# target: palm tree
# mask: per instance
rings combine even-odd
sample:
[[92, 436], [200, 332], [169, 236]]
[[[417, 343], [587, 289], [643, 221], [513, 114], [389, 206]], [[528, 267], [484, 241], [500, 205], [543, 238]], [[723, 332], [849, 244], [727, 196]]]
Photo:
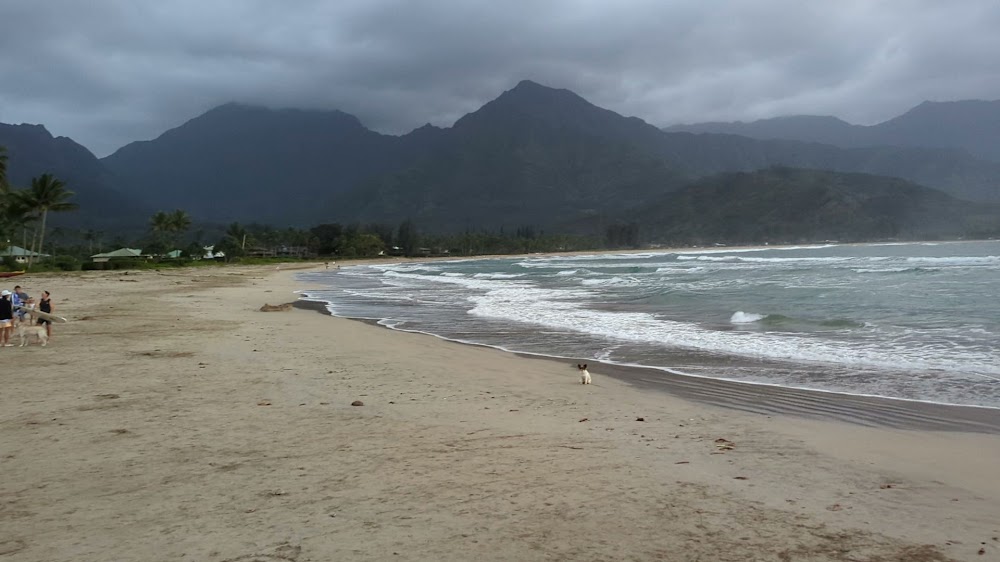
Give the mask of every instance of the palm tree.
[[170, 217], [166, 212], [158, 211], [150, 218], [150, 224], [151, 230], [155, 233], [165, 233], [169, 231], [171, 227], [171, 222]]
[[190, 227], [192, 222], [190, 216], [183, 210], [178, 209], [168, 214], [168, 220], [170, 227], [170, 231], [176, 234], [180, 234], [186, 232]]
[[177, 234], [187, 231], [191, 225], [191, 220], [189, 216], [185, 211], [179, 209], [168, 213], [163, 211], [159, 211], [150, 218], [150, 228], [155, 233], [160, 233], [159, 241], [167, 243], [171, 245], [176, 245], [176, 240]]
[[7, 150], [5, 146], [0, 146], [0, 190], [6, 191], [7, 187], [7, 162], [8, 158], [7, 154]]
[[6, 241], [11, 232], [9, 217], [7, 216], [12, 196], [6, 179], [7, 161], [6, 147], [0, 145], [0, 238]]
[[82, 239], [88, 243], [88, 255], [93, 254], [93, 246], [94, 242], [97, 238], [96, 231], [91, 229], [87, 229], [82, 231]]
[[167, 251], [166, 246], [172, 227], [170, 215], [163, 211], [157, 211], [150, 219], [150, 228], [153, 234], [151, 246], [149, 250], [155, 253]]
[[27, 247], [26, 238], [29, 225], [38, 218], [33, 211], [31, 202], [27, 191], [10, 190], [8, 185], [1, 185], [0, 190], [0, 234], [9, 245], [9, 237], [20, 229], [22, 233], [22, 247]]
[[[226, 252], [227, 260], [234, 255], [244, 255], [246, 245], [250, 236], [248, 230], [237, 222], [233, 222], [227, 228], [225, 237], [220, 244]], [[250, 242], [252, 245], [252, 238]]]
[[[32, 179], [31, 186], [27, 192], [26, 196], [33, 210], [41, 215], [41, 223], [38, 247], [37, 253], [41, 254], [44, 247], [44, 240], [48, 211], [60, 212], [74, 210], [79, 206], [66, 200], [75, 194], [66, 189], [66, 184], [49, 174], [44, 174]], [[28, 268], [31, 266], [33, 255], [29, 254]]]

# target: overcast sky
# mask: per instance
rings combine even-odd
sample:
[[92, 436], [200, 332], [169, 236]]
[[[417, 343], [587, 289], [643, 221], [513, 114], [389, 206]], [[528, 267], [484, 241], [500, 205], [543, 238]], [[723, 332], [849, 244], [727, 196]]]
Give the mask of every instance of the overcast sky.
[[43, 123], [53, 134], [71, 137], [102, 157], [131, 141], [150, 139], [221, 103], [235, 101], [281, 107], [340, 109], [358, 116], [367, 127], [395, 135], [429, 122], [444, 127], [525, 79], [572, 90], [596, 104], [659, 125], [716, 120], [743, 120], [802, 113], [834, 115], [853, 123], [872, 124], [897, 115], [924, 100], [1000, 99], [1000, 3], [996, 0], [621, 0], [423, 0], [161, 0], [0, 0], [0, 123]]

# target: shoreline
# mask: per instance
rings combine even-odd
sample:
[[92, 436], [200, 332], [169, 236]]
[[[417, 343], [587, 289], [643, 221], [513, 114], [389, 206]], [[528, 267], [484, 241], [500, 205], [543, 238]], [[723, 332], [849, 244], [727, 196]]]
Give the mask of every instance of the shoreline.
[[69, 323], [57, 325], [48, 347], [0, 348], [6, 360], [0, 402], [0, 558], [14, 562], [192, 560], [231, 562], [250, 560], [486, 560], [529, 562], [564, 560], [780, 561], [784, 560], [938, 562], [991, 560], [1000, 554], [1000, 437], [994, 434], [893, 429], [783, 415], [763, 415], [656, 392], [595, 369], [593, 385], [581, 385], [568, 363], [529, 357], [288, 307], [261, 313], [261, 305], [291, 302], [305, 285], [290, 271], [244, 266], [209, 270], [96, 272], [58, 279], [33, 275], [20, 280], [30, 294], [44, 284]]
[[[980, 406], [961, 405], [790, 387], [771, 384], [736, 381], [675, 373], [660, 368], [609, 363], [588, 359], [592, 363], [600, 364], [600, 374], [614, 377], [642, 391], [651, 390], [678, 398], [753, 414], [794, 416], [818, 420], [845, 422], [865, 426], [897, 429], [981, 433], [1000, 435], [1000, 409]], [[377, 320], [336, 316], [327, 309], [325, 301], [300, 298], [293, 303], [294, 308], [318, 312], [323, 315], [362, 323], [394, 332], [409, 333], [438, 339], [454, 344], [491, 349], [521, 357], [546, 361], [562, 365], [574, 359], [507, 350], [485, 344], [461, 341], [419, 331], [397, 330], [381, 324]]]

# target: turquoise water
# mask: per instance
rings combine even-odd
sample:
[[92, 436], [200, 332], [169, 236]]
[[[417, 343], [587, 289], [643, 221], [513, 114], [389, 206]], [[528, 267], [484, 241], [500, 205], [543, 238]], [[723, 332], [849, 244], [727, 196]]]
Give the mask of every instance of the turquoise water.
[[977, 242], [811, 246], [788, 248], [740, 249], [720, 248], [622, 254], [527, 257], [352, 266], [337, 271], [302, 274], [301, 279], [325, 287], [309, 291], [308, 298], [326, 301], [334, 315], [378, 320], [386, 326], [528, 353], [654, 367], [688, 375], [864, 395], [1000, 408], [1000, 241]]

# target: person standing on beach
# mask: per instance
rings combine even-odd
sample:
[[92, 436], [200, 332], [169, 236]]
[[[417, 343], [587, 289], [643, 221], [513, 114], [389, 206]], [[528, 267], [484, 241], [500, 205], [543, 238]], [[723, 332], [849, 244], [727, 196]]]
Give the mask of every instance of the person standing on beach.
[[[52, 313], [54, 309], [51, 301], [51, 297], [49, 291], [43, 291], [42, 296], [39, 302], [39, 311], [46, 313]], [[50, 320], [39, 318], [37, 324], [45, 324], [47, 336], [51, 339], [52, 323]]]
[[13, 326], [13, 307], [11, 299], [11, 291], [7, 290], [3, 290], [0, 294], [0, 346], [9, 347], [13, 345], [9, 342]]
[[11, 296], [12, 305], [19, 322], [23, 322], [25, 318], [25, 311], [18, 308], [24, 306], [28, 303], [30, 297], [22, 291], [21, 285], [16, 285]]

